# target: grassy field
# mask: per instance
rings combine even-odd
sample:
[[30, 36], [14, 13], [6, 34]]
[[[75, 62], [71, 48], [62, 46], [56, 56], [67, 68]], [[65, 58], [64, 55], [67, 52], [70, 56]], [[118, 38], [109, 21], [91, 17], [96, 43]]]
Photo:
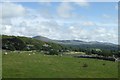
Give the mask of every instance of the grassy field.
[[18, 53], [14, 52], [10, 52], [6, 55], [3, 54], [2, 59], [3, 57], [3, 72], [2, 74], [3, 78], [117, 78], [118, 76], [118, 63], [116, 62], [100, 60], [80, 58], [76, 58], [68, 56], [44, 56], [43, 54], [37, 53], [29, 55], [31, 53], [29, 52]]
[[2, 50], [0, 50], [0, 80], [2, 77]]

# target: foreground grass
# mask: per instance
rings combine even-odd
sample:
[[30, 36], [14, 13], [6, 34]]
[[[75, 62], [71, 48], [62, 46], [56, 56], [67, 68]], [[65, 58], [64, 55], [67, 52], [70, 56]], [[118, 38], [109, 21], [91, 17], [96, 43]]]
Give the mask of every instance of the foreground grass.
[[[20, 53], [21, 54], [11, 52], [10, 54], [4, 55], [3, 56], [3, 77], [6, 78], [117, 78], [118, 76], [118, 63], [116, 62], [99, 60], [91, 59], [76, 58], [64, 56], [60, 57], [61, 56], [44, 56], [44, 55], [39, 53], [28, 55], [29, 54], [28, 52]], [[86, 64], [88, 65], [86, 67], [82, 67]]]
[[2, 77], [2, 50], [0, 50], [0, 80]]

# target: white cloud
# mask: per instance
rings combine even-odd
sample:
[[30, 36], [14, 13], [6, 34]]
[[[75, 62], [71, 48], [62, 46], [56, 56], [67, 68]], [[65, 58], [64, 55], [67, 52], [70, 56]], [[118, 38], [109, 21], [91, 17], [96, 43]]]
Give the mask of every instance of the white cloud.
[[46, 1], [48, 2], [39, 2], [40, 5], [45, 5], [49, 7], [50, 5], [51, 7], [51, 0]]
[[[46, 20], [42, 21], [40, 17], [38, 17], [33, 20], [30, 19], [32, 18], [28, 18], [24, 17], [25, 18], [16, 18], [15, 20], [15, 18], [11, 20], [11, 24], [10, 25], [6, 25], [4, 24], [2, 28], [2, 32], [5, 34], [10, 35], [27, 36], [31, 37], [34, 36], [39, 35], [47, 37], [53, 39], [74, 39], [86, 41], [94, 41], [111, 42], [116, 43], [118, 38], [117, 37], [117, 29], [111, 28], [107, 29], [106, 27], [95, 26], [97, 27], [92, 30], [90, 30], [88, 26], [87, 30], [86, 28], [82, 28], [79, 26], [74, 26], [76, 25], [66, 27], [65, 25], [59, 25], [56, 21]], [[87, 22], [86, 25], [88, 25]], [[90, 24], [91, 26], [91, 23]]]
[[89, 2], [90, 1], [84, 0], [68, 0], [70, 1], [66, 0], [61, 1], [64, 2], [73, 2], [78, 5], [82, 7], [86, 7], [90, 5]]
[[17, 18], [12, 18], [11, 20], [11, 24], [2, 24], [2, 33], [4, 34], [11, 35], [26, 36], [32, 37], [33, 36], [40, 35], [55, 39], [56, 37], [56, 40], [59, 36], [57, 35], [60, 35], [60, 27], [58, 23], [56, 21], [44, 20], [39, 16], [39, 17], [34, 18], [36, 19], [27, 18], [29, 17], [25, 17], [19, 18], [21, 17]]
[[2, 25], [2, 33], [9, 35], [11, 32], [11, 30], [12, 26], [10, 25]]
[[2, 7], [2, 9], [0, 9], [0, 12], [3, 12], [1, 14], [2, 16], [0, 17], [6, 18], [17, 17], [25, 15], [25, 8], [22, 6], [18, 4], [7, 2], [5, 3], [1, 3], [1, 6], [0, 7]]
[[71, 10], [72, 12], [73, 8], [70, 4], [71, 3], [66, 2], [62, 2], [58, 7], [57, 12], [59, 16], [63, 18], [67, 18], [71, 17], [72, 13]]
[[85, 26], [95, 26], [96, 24], [94, 22], [90, 21], [85, 21], [87, 22], [83, 22], [82, 25]]
[[84, 2], [76, 2], [76, 4], [82, 7], [88, 7], [90, 5], [88, 3]]
[[68, 33], [71, 37], [71, 39], [82, 40], [87, 40], [89, 38], [87, 30], [81, 28], [77, 26], [71, 26], [70, 28], [69, 26]]
[[95, 29], [91, 32], [93, 36], [92, 37], [94, 41], [96, 40], [97, 41], [108, 42], [117, 43], [117, 38], [118, 40], [117, 36], [118, 34], [117, 33], [117, 29], [108, 28], [110, 29], [108, 29], [104, 27], [99, 27]]
[[86, 0], [78, 0], [80, 1], [76, 0], [77, 1], [79, 2], [75, 2], [76, 4], [82, 7], [88, 7], [90, 5], [88, 1]]
[[102, 18], [111, 18], [111, 16], [106, 14], [101, 15], [104, 17]]
[[53, 15], [49, 15], [53, 13], [51, 13], [49, 8], [45, 8], [41, 10], [39, 10], [38, 14], [39, 12], [41, 16], [45, 18], [52, 19], [53, 17]]
[[[86, 7], [90, 6], [89, 2], [88, 2], [85, 0], [79, 0], [81, 1], [74, 0], [70, 0], [70, 2], [67, 1], [69, 0], [63, 0], [63, 2], [61, 2], [57, 9], [57, 11], [58, 15], [62, 18], [67, 18], [80, 17], [80, 15], [78, 15], [78, 14], [73, 12], [74, 8], [75, 9], [77, 8], [72, 4], [75, 4], [81, 7]], [[70, 3], [71, 2], [73, 3]]]
[[68, 34], [65, 34], [70, 36], [66, 37], [68, 36], [65, 37], [69, 39], [74, 39], [86, 41], [93, 41], [108, 42], [117, 43], [118, 41], [117, 29], [109, 28], [108, 30], [106, 27], [102, 27], [98, 26], [92, 30], [89, 30], [89, 28], [87, 29], [83, 29], [77, 26], [70, 26], [66, 33]]
[[[3, 19], [2, 29], [0, 26], [0, 31], [4, 34], [11, 35], [28, 36], [32, 37], [33, 36], [40, 35], [53, 39], [76, 39], [86, 41], [104, 41], [113, 42], [113, 43], [117, 42], [117, 29], [115, 29], [111, 28], [111, 23], [105, 24], [99, 24], [99, 27], [97, 23], [97, 26], [96, 23], [91, 21], [77, 21], [80, 22], [78, 25], [77, 25], [73, 19], [73, 23], [70, 22], [65, 20], [57, 19], [61, 21], [59, 22], [56, 21], [58, 20], [49, 19], [46, 15], [46, 17], [40, 14], [37, 13], [39, 12], [31, 9], [27, 9], [29, 13], [26, 14], [26, 16], [23, 16], [25, 11], [25, 8], [23, 6], [16, 4], [12, 3], [8, 3], [10, 7], [9, 11], [6, 11], [4, 17], [9, 17], [10, 19], [7, 18]], [[66, 2], [62, 2], [64, 3], [60, 3], [60, 5], [58, 7], [58, 13], [60, 17], [64, 18], [68, 18], [73, 16], [73, 14], [71, 13], [74, 8], [70, 3]], [[94, 28], [90, 29], [88, 29], [92, 27], [89, 27], [86, 29], [87, 28], [83, 26], [95, 26]], [[104, 17], [109, 17], [108, 15], [104, 15]], [[66, 25], [63, 23], [68, 22]], [[109, 26], [110, 28], [109, 28], [105, 26]], [[18, 12], [17, 10], [21, 9]], [[8, 10], [6, 9], [4, 8], [4, 10]], [[8, 6], [7, 4], [6, 8]], [[79, 25], [80, 23], [82, 24], [80, 25]], [[112, 26], [116, 26], [114, 25], [112, 25]], [[15, 8], [12, 7], [14, 6]], [[0, 25], [1, 27], [1, 22]], [[11, 10], [12, 12], [10, 12]], [[17, 12], [15, 12], [16, 10]], [[13, 14], [11, 13], [13, 12]], [[74, 22], [74, 26], [73, 24]], [[49, 13], [48, 14], [49, 16]], [[19, 17], [20, 16], [22, 17]]]

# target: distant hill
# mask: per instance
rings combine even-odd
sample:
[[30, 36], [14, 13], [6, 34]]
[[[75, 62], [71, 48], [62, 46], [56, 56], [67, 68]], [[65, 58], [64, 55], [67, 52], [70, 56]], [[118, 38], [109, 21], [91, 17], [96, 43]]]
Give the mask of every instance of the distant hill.
[[[74, 51], [81, 52], [85, 52], [87, 54], [97, 54], [105, 56], [112, 56], [114, 54], [118, 55], [119, 57], [120, 55], [118, 52], [118, 46], [114, 44], [110, 43], [106, 43], [96, 42], [97, 41], [93, 42], [88, 42], [77, 40], [53, 40], [45, 37], [39, 36], [34, 37], [32, 38], [26, 37], [16, 36], [12, 36], [2, 35], [2, 38], [0, 36], [0, 39], [2, 39], [2, 44], [2, 49], [6, 50], [15, 51], [15, 50], [22, 51], [29, 51], [33, 50], [43, 52], [46, 54], [54, 55], [55, 54], [60, 54], [64, 52]], [[103, 52], [96, 51], [99, 50]]]
[[74, 45], [87, 44], [91, 45], [94, 44], [100, 44], [103, 45], [101, 44], [106, 45], [116, 45], [116, 44], [104, 42], [93, 41], [85, 42], [87, 41], [75, 40], [53, 40], [46, 37], [40, 36], [34, 36], [36, 37], [32, 37], [35, 39], [47, 42], [52, 42], [62, 44], [67, 44]]
[[41, 36], [35, 36], [32, 38], [39, 40], [47, 42], [52, 42], [52, 40], [48, 38]]
[[2, 49], [19, 50], [29, 50], [26, 48], [30, 48], [30, 50], [41, 50], [43, 45], [46, 44], [50, 45], [52, 49], [53, 48], [57, 50], [62, 50], [60, 49], [64, 50], [71, 49], [73, 50], [78, 49], [89, 49], [87, 48], [91, 49], [95, 48], [95, 49], [99, 48], [97, 49], [105, 49], [114, 50], [118, 50], [118, 45], [110, 43], [106, 43], [94, 41], [89, 42], [77, 40], [54, 40], [41, 36], [36, 36], [32, 38], [24, 37], [16, 36], [12, 36], [2, 35]]
[[93, 41], [88, 42], [79, 40], [55, 40], [57, 43], [64, 44], [76, 45], [85, 44], [94, 45], [92, 44], [97, 44], [110, 45], [116, 45], [112, 43], [103, 42]]
[[32, 37], [35, 39], [44, 41], [49, 42], [58, 43], [56, 44], [61, 44], [73, 47], [74, 45], [74, 47], [87, 48], [95, 48], [106, 49], [110, 49], [115, 50], [113, 49], [117, 50], [118, 48], [118, 46], [116, 44], [104, 42], [92, 41], [88, 42], [79, 40], [53, 40], [45, 37], [39, 36], [34, 36], [36, 37]]

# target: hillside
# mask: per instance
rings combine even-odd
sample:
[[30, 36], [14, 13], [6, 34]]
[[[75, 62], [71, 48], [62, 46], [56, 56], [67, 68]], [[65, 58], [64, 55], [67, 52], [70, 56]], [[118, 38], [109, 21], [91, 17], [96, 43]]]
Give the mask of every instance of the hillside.
[[[29, 51], [33, 50], [41, 52], [45, 52], [43, 53], [52, 55], [57, 54], [55, 55], [62, 54], [64, 53], [62, 52], [68, 52], [72, 51], [79, 52], [84, 52], [89, 55], [94, 54], [105, 56], [111, 56], [113, 55], [120, 56], [120, 51], [118, 51], [118, 49], [117, 45], [112, 44], [114, 45], [109, 44], [107, 46], [105, 42], [105, 44], [98, 42], [93, 44], [89, 43], [91, 44], [83, 44], [87, 42], [75, 40], [64, 40], [60, 42], [62, 42], [67, 44], [63, 44], [57, 43], [61, 40], [57, 41], [53, 40], [43, 37], [40, 37], [38, 38], [43, 40], [39, 40], [35, 38], [36, 39], [32, 38], [25, 37], [15, 36], [11, 36], [3, 35], [2, 38], [2, 49], [5, 50], [16, 51], [14, 50], [25, 51]], [[75, 43], [79, 43], [79, 45], [77, 44], [78, 45], [73, 44], [73, 42]], [[43, 41], [45, 40], [47, 39], [47, 41]], [[68, 43], [72, 43], [71, 44], [67, 45], [69, 44]]]
[[20, 51], [26, 50], [28, 51], [31, 50], [43, 51], [41, 50], [45, 51], [43, 50], [48, 51], [52, 49], [56, 50], [60, 50], [65, 47], [63, 46], [62, 45], [50, 42], [46, 42], [44, 41], [38, 40], [31, 38], [25, 37], [15, 36], [11, 36], [3, 35], [2, 38], [2, 49], [9, 50], [13, 50], [11, 51], [18, 50], [22, 50]]
[[49, 42], [53, 42], [54, 43], [66, 45], [72, 47], [86, 48], [98, 48], [103, 49], [116, 50], [118, 49], [118, 46], [116, 44], [104, 42], [92, 41], [88, 42], [79, 40], [53, 40], [45, 37], [39, 36], [34, 36], [36, 37], [32, 37], [35, 39], [44, 41]]

